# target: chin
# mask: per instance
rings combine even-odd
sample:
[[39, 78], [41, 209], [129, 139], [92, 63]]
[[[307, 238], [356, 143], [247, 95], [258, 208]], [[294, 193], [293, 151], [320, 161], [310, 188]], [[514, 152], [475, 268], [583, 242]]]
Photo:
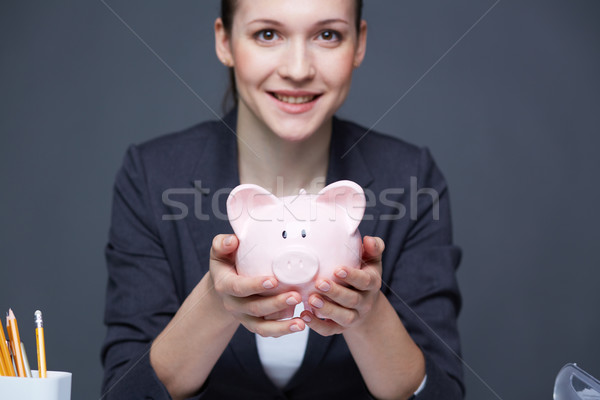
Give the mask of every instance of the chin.
[[276, 135], [283, 140], [296, 143], [301, 142], [314, 135], [314, 131], [291, 131], [293, 132], [287, 131], [275, 131]]
[[279, 126], [274, 126], [273, 132], [280, 138], [287, 141], [292, 142], [301, 142], [313, 136], [319, 130], [318, 127], [321, 126], [317, 124], [307, 123], [303, 121], [295, 120], [297, 121], [290, 121], [284, 124], [276, 124]]

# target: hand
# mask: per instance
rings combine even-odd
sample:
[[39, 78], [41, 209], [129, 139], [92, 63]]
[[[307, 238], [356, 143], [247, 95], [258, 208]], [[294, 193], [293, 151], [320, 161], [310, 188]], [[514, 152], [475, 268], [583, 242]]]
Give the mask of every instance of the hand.
[[382, 269], [381, 258], [385, 245], [381, 238], [365, 236], [363, 240], [362, 268], [340, 268], [335, 271], [336, 280], [319, 279], [314, 286], [318, 292], [313, 294], [309, 297], [309, 302], [314, 310], [314, 314], [309, 311], [304, 311], [301, 316], [311, 329], [324, 336], [334, 335], [363, 324], [367, 319], [371, 310], [381, 295], [381, 279]]
[[210, 256], [210, 275], [216, 292], [222, 300], [224, 308], [247, 329], [264, 337], [277, 337], [305, 329], [305, 322], [298, 318], [278, 322], [278, 319], [291, 317], [296, 304], [300, 303], [301, 297], [299, 293], [294, 291], [276, 294], [274, 290], [278, 284], [274, 276], [254, 277], [249, 277], [238, 275], [235, 266], [235, 256], [239, 241], [235, 235], [217, 235], [213, 240]]

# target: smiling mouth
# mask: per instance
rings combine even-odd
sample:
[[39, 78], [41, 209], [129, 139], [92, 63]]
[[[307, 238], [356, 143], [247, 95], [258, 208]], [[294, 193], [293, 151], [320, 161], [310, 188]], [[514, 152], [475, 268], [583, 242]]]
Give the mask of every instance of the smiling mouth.
[[300, 104], [309, 103], [311, 102], [320, 96], [320, 94], [318, 95], [304, 96], [296, 96], [298, 97], [281, 95], [273, 92], [269, 93], [278, 100], [289, 104]]

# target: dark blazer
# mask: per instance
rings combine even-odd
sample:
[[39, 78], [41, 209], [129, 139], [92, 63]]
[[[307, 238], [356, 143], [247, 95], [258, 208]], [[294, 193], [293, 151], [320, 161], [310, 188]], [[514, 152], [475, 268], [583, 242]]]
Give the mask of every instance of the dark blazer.
[[[237, 157], [236, 116], [235, 110], [222, 121], [209, 122], [129, 148], [115, 182], [111, 225], [106, 253], [108, 275], [105, 320], [108, 329], [102, 352], [104, 370], [103, 399], [169, 399], [168, 394], [149, 363], [150, 343], [164, 328], [187, 296], [207, 271], [212, 238], [219, 233], [232, 233], [226, 214], [225, 202], [229, 191], [239, 184]], [[458, 399], [463, 397], [462, 368], [457, 321], [461, 301], [455, 275], [461, 252], [452, 242], [448, 193], [446, 183], [427, 150], [334, 118], [327, 183], [347, 178], [360, 184], [367, 194], [367, 210], [359, 228], [361, 234], [379, 236], [387, 243], [383, 258], [383, 292], [397, 311], [408, 331], [426, 355], [427, 384], [418, 399]], [[241, 325], [210, 374], [198, 399], [371, 399], [370, 395], [342, 336], [322, 337], [311, 330], [305, 356], [300, 368], [283, 390], [276, 388], [266, 375], [259, 360], [254, 336]]]

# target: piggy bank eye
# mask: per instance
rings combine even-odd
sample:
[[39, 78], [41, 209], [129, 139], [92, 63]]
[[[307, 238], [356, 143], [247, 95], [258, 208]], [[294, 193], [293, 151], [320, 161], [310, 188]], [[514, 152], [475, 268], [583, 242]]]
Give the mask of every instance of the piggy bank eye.
[[302, 229], [301, 234], [302, 238], [305, 238], [307, 234], [306, 233], [305, 229]]
[[287, 237], [287, 232], [284, 230], [282, 233], [282, 236], [285, 240]]

